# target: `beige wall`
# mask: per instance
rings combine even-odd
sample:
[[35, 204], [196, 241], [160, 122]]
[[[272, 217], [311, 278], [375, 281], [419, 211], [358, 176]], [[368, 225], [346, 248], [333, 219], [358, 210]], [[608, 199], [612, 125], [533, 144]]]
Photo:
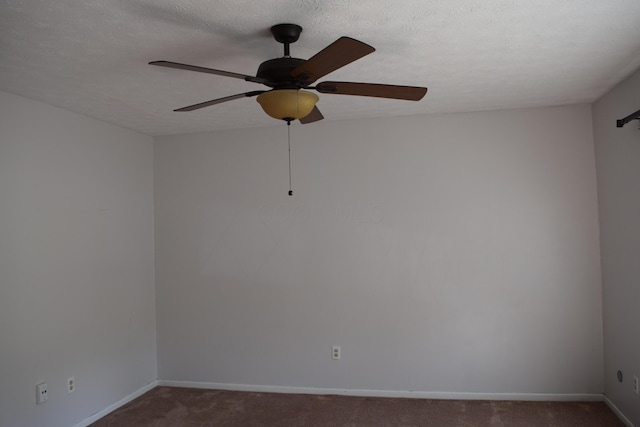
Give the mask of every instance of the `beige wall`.
[[[154, 284], [152, 138], [76, 114], [0, 91], [0, 426], [35, 426], [66, 427], [76, 424], [156, 379], [155, 306]], [[35, 405], [35, 385], [43, 380], [48, 383], [48, 402]], [[75, 376], [76, 392], [67, 395], [66, 378]]]
[[[601, 285], [595, 168], [590, 106], [580, 106], [322, 123], [292, 127], [294, 197], [288, 197], [286, 126], [156, 138], [155, 152], [156, 274], [159, 374], [161, 379], [274, 386], [448, 392], [592, 394], [603, 393], [602, 362]], [[330, 350], [332, 344], [342, 345], [342, 361], [331, 361]]]
[[[640, 131], [636, 120], [621, 128], [616, 128], [616, 121], [640, 109], [640, 71], [638, 71], [593, 104], [594, 135], [596, 151], [601, 228], [604, 304], [605, 394], [636, 426], [640, 425], [640, 396], [633, 393], [632, 381], [633, 375], [640, 377], [640, 161]], [[616, 374], [619, 369], [624, 372], [623, 383], [618, 382]]]

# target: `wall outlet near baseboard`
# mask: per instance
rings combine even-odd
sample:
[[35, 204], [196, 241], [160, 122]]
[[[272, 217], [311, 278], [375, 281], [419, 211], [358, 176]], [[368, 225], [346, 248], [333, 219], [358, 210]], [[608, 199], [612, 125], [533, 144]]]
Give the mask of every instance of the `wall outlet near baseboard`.
[[335, 360], [340, 360], [341, 358], [341, 347], [336, 345], [332, 346], [332, 359]]
[[75, 381], [73, 376], [68, 378], [67, 379], [67, 393], [70, 394], [74, 392], [75, 390]]
[[45, 382], [38, 384], [36, 386], [36, 403], [39, 404], [44, 403], [48, 398], [47, 384], [48, 383]]
[[634, 375], [633, 378], [633, 390], [635, 394], [640, 394], [639, 383], [639, 379], [637, 375]]

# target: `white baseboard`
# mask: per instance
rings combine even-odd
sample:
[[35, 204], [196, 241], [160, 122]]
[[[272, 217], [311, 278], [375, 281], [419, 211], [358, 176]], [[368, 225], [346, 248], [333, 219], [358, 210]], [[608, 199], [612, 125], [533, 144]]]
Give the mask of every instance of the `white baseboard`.
[[612, 401], [605, 396], [604, 397], [604, 401], [605, 403], [618, 417], [627, 427], [634, 427], [633, 423], [622, 413]]
[[299, 394], [313, 394], [379, 397], [437, 399], [470, 400], [512, 400], [535, 401], [603, 401], [603, 394], [557, 394], [535, 393], [481, 393], [447, 392], [407, 391], [385, 390], [353, 389], [320, 388], [304, 387], [280, 386], [251, 385], [222, 383], [164, 380], [158, 380], [158, 386], [164, 386], [190, 388], [213, 389], [237, 391], [265, 392]]
[[104, 409], [92, 415], [74, 426], [75, 427], [86, 427], [103, 417], [152, 389], [158, 385], [158, 381], [153, 381], [127, 396]]

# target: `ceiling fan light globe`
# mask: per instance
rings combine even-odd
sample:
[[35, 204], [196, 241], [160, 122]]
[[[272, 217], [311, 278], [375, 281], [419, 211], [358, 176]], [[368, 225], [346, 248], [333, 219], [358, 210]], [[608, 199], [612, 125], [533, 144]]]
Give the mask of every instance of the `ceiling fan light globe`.
[[268, 115], [276, 119], [289, 121], [299, 119], [308, 115], [313, 109], [319, 99], [317, 95], [309, 91], [292, 89], [276, 89], [261, 94], [257, 97], [257, 101]]

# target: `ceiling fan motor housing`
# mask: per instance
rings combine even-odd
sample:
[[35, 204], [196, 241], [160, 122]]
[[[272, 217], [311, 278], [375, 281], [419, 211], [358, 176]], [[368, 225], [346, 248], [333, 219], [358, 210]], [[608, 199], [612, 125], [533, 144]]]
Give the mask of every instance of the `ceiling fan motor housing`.
[[299, 89], [308, 86], [303, 79], [293, 77], [290, 72], [307, 61], [306, 60], [295, 58], [283, 57], [264, 61], [259, 67], [255, 77], [257, 77], [265, 80], [265, 85], [279, 89]]

